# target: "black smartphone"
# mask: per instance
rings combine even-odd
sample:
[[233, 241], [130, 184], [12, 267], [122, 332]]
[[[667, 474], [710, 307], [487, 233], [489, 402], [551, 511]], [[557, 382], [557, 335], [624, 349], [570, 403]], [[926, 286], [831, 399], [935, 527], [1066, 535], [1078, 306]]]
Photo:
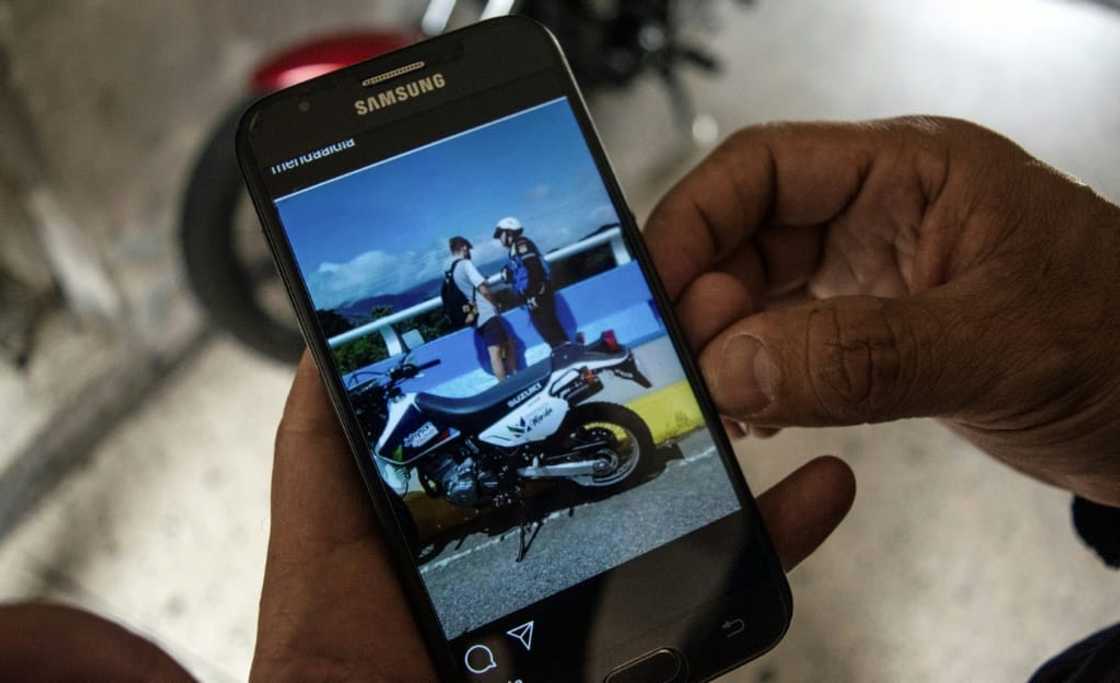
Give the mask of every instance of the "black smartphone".
[[276, 262], [354, 454], [433, 660], [444, 681], [676, 681], [709, 679], [766, 651], [782, 638], [791, 617], [791, 593], [747, 487], [559, 47], [545, 27], [524, 18], [508, 17], [483, 22], [270, 95], [248, 109], [237, 136], [239, 160]]

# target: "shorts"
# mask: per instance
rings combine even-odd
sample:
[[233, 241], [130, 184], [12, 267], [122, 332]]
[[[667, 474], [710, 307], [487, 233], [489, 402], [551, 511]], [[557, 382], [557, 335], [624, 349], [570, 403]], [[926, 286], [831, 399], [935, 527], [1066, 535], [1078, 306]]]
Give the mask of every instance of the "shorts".
[[493, 347], [505, 345], [509, 342], [509, 337], [502, 319], [500, 315], [495, 315], [487, 320], [483, 325], [477, 328], [477, 332], [482, 338], [487, 347]]

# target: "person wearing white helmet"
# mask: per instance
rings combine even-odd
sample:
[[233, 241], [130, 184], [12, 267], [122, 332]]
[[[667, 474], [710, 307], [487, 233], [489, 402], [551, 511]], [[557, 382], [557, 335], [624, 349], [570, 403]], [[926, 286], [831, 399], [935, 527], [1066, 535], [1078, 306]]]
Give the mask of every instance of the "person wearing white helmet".
[[524, 228], [516, 217], [510, 216], [498, 221], [494, 235], [509, 252], [509, 260], [503, 270], [503, 276], [526, 306], [532, 323], [544, 341], [554, 348], [570, 341], [556, 314], [555, 297], [552, 287], [548, 263], [534, 242], [523, 235]]

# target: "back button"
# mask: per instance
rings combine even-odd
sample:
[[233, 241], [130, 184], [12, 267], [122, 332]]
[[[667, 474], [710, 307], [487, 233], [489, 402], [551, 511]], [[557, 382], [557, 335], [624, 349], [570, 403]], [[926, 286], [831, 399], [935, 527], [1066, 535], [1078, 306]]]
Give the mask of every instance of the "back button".
[[687, 668], [684, 658], [674, 650], [664, 648], [647, 654], [617, 668], [607, 676], [604, 683], [675, 683], [686, 680], [687, 674]]

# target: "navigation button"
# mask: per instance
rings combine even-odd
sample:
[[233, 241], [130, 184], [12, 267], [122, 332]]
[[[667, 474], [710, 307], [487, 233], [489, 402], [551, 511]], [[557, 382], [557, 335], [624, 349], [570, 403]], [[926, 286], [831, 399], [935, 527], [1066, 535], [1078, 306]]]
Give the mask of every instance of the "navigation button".
[[464, 658], [464, 663], [467, 669], [473, 674], [479, 675], [497, 668], [497, 664], [493, 654], [488, 646], [477, 644], [470, 647], [466, 652]]
[[665, 648], [647, 654], [616, 669], [607, 676], [604, 683], [676, 683], [687, 679], [687, 668], [683, 657], [674, 650]]
[[745, 629], [745, 622], [739, 618], [728, 618], [720, 625], [725, 638], [730, 639], [740, 635]]
[[520, 642], [525, 647], [526, 651], [530, 651], [533, 637], [535, 620], [532, 620], [507, 631], [506, 634]]

